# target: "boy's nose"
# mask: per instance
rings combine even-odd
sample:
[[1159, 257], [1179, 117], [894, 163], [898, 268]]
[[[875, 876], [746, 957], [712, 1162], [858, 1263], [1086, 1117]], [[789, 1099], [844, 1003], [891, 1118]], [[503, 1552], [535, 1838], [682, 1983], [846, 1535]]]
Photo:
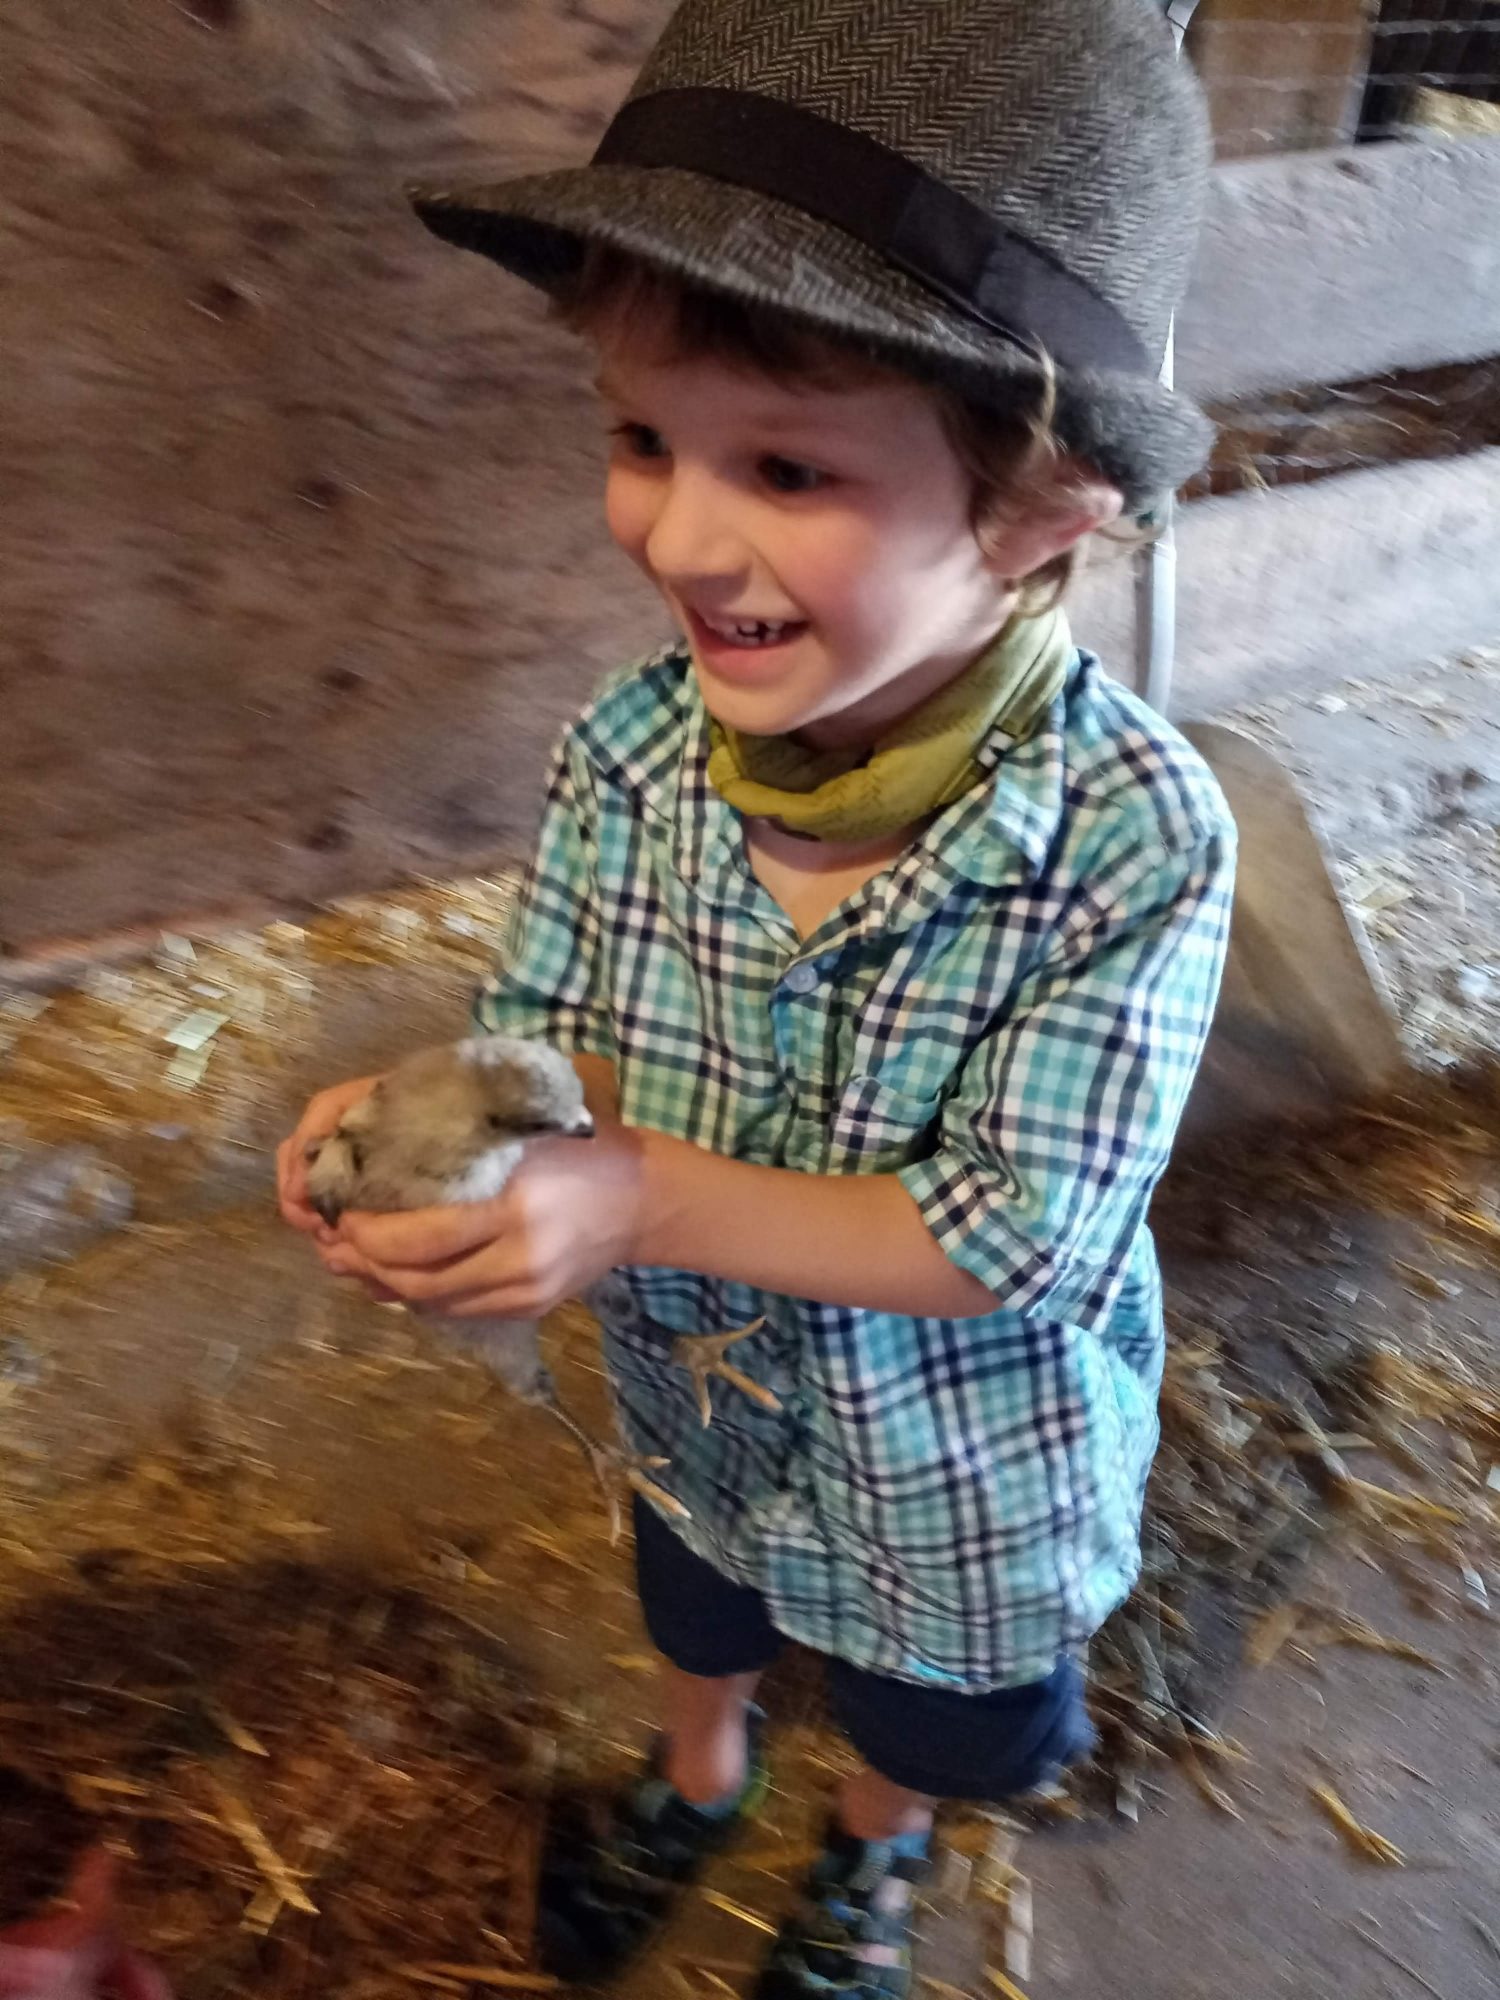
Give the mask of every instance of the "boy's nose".
[[702, 583], [721, 583], [744, 573], [749, 553], [736, 521], [733, 496], [711, 479], [676, 476], [665, 491], [647, 538], [645, 554], [652, 573], [659, 581], [682, 591]]

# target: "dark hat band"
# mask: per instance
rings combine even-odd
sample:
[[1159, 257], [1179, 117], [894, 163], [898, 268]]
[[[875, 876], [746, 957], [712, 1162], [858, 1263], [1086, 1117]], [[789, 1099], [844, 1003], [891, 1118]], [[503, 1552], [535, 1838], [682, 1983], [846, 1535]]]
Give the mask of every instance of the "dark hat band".
[[783, 100], [731, 89], [686, 88], [658, 91], [627, 102], [607, 130], [594, 156], [596, 164], [687, 170], [767, 196], [833, 225], [881, 256], [972, 320], [1028, 350], [1044, 350], [1062, 367], [1153, 376], [1158, 373], [1138, 336], [1111, 304], [1035, 244], [1003, 227], [978, 204], [875, 139]]

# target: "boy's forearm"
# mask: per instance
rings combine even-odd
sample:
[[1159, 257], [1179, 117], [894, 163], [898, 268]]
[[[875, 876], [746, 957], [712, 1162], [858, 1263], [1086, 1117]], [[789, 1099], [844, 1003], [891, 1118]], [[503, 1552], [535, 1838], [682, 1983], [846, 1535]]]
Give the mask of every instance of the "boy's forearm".
[[636, 1135], [641, 1143], [644, 1195], [633, 1261], [739, 1281], [792, 1296], [856, 1308], [926, 1317], [971, 1318], [997, 1309], [988, 1287], [950, 1261], [928, 1229], [916, 1203], [895, 1175], [819, 1176], [728, 1159], [683, 1141], [644, 1131]]

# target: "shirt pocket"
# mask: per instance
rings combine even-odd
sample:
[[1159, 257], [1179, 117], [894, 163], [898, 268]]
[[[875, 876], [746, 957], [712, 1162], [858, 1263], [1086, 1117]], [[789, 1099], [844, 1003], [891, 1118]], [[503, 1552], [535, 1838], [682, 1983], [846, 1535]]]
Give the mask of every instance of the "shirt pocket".
[[922, 1093], [897, 1088], [870, 1074], [850, 1078], [839, 1095], [831, 1126], [834, 1171], [891, 1172], [931, 1155], [937, 1148], [943, 1099], [941, 1092]]

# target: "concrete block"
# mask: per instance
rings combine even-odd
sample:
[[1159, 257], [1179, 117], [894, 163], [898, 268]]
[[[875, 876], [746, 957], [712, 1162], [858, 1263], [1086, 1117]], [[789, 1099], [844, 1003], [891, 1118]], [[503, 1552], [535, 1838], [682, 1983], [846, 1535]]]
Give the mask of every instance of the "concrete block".
[[1360, 147], [1228, 164], [1217, 171], [1194, 281], [1179, 325], [1178, 376], [1184, 387], [1204, 400], [1307, 384], [1357, 380], [1394, 370], [1481, 358], [1500, 352], [1500, 138]]
[[[1496, 522], [1500, 520], [1500, 448], [1457, 459], [1356, 473], [1299, 488], [1201, 502], [1183, 511], [1179, 521], [1179, 650], [1173, 714], [1203, 719], [1248, 702], [1354, 675], [1391, 675], [1500, 637], [1500, 564], [1496, 560]], [[1099, 651], [1116, 676], [1130, 684], [1135, 647], [1133, 565], [1110, 557], [1084, 577], [1073, 610], [1079, 639]]]

